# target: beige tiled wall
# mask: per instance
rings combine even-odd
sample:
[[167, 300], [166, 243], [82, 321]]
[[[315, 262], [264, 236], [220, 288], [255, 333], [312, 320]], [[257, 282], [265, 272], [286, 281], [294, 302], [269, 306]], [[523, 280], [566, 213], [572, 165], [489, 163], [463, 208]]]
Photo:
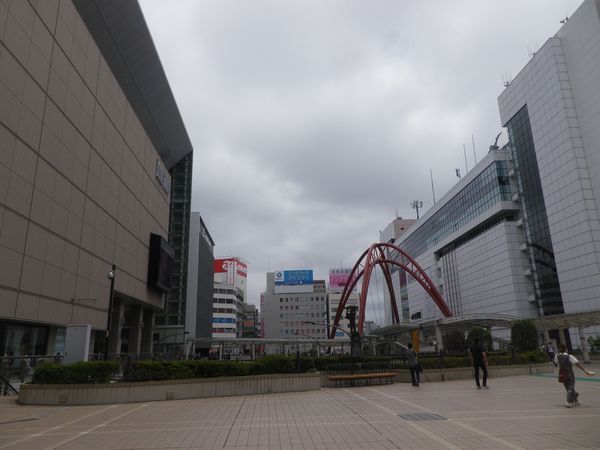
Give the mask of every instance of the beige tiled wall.
[[167, 236], [169, 199], [154, 176], [158, 155], [123, 93], [70, 0], [0, 1], [0, 317], [55, 324], [90, 323], [97, 328], [105, 327], [109, 285], [106, 274], [113, 262], [117, 265], [116, 291], [160, 307], [162, 297], [146, 287], [149, 232]]

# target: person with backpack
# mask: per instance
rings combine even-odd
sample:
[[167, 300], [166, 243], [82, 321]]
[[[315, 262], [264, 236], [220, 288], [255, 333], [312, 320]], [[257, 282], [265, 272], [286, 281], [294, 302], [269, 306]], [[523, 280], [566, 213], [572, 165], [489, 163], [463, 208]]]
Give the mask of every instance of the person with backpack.
[[418, 387], [420, 382], [420, 375], [418, 357], [417, 353], [413, 349], [413, 344], [408, 342], [408, 350], [406, 356], [407, 364], [409, 368], [411, 377], [412, 385]]
[[573, 365], [575, 365], [589, 376], [594, 375], [594, 372], [586, 370], [576, 358], [568, 353], [565, 344], [559, 344], [559, 352], [555, 357], [553, 363], [559, 368], [558, 377], [558, 381], [564, 385], [566, 392], [566, 407], [569, 408], [580, 405], [578, 399], [579, 395], [575, 390], [575, 375], [573, 369]]

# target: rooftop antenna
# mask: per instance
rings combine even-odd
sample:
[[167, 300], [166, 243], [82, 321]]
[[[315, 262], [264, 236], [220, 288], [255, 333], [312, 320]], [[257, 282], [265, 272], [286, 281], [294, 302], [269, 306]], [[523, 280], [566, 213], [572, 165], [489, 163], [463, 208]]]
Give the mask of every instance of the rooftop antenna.
[[474, 134], [472, 134], [472, 141], [473, 149], [474, 161], [474, 165], [478, 164], [477, 163], [477, 160], [475, 146], [474, 138]]
[[468, 165], [466, 153], [466, 147], [464, 143], [463, 146], [463, 150], [465, 162], [466, 168], [466, 172], [467, 174], [469, 170]]
[[569, 19], [568, 14], [564, 19], [560, 20], [561, 25], [562, 24], [566, 24], [564, 23], [568, 22]]
[[398, 212], [398, 210], [396, 206], [395, 209], [395, 217], [397, 218], [399, 217]]
[[510, 85], [512, 81], [512, 76], [508, 73], [506, 73], [502, 75], [503, 85], [505, 88], [509, 86]]
[[430, 167], [430, 175], [432, 191], [433, 202], [434, 206], [436, 202], [435, 196], [434, 185], [433, 179], [432, 170]]
[[415, 209], [416, 211], [417, 221], [419, 218], [419, 209], [423, 207], [423, 202], [418, 200], [417, 198], [410, 203], [411, 208]]
[[455, 168], [455, 172], [456, 176], [460, 179], [459, 180], [461, 179], [461, 175], [460, 168]]
[[533, 43], [535, 44], [528, 44], [527, 48], [528, 56], [531, 57], [535, 56], [535, 55], [539, 49], [539, 46], [537, 42]]
[[489, 151], [499, 150], [498, 142], [500, 135], [501, 137], [502, 132], [502, 130], [496, 137], [494, 142], [491, 146], [490, 144]]

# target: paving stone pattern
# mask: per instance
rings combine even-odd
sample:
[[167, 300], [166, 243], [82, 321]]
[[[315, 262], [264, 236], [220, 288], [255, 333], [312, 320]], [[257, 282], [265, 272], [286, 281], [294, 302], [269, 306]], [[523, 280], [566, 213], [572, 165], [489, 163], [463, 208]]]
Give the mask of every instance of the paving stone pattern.
[[7, 398], [0, 399], [0, 449], [196, 449], [411, 449], [480, 449], [484, 448], [539, 449], [600, 448], [600, 377], [578, 380], [576, 386], [580, 394], [581, 406], [569, 409], [564, 406], [565, 390], [553, 377], [519, 376], [489, 379], [490, 390], [477, 390], [472, 380], [420, 384], [419, 388], [403, 383], [368, 387], [328, 389], [307, 392], [128, 404], [66, 407], [22, 406]]

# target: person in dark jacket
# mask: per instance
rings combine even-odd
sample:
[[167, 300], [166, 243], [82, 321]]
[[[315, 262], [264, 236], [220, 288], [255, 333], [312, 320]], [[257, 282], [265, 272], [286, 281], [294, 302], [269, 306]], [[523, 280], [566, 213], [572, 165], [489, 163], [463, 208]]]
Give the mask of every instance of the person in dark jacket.
[[413, 344], [408, 342], [408, 350], [406, 356], [407, 364], [409, 368], [411, 377], [412, 385], [418, 387], [420, 382], [420, 378], [418, 358], [417, 353], [413, 349]]
[[479, 339], [474, 339], [474, 345], [469, 349], [470, 355], [474, 370], [477, 389], [481, 389], [480, 381], [479, 376], [479, 370], [481, 369], [483, 376], [483, 389], [488, 389], [487, 383], [488, 371], [487, 369], [488, 365], [486, 353], [480, 343]]
[[554, 364], [558, 366], [559, 370], [559, 377], [562, 371], [564, 379], [562, 382], [567, 393], [566, 396], [566, 407], [570, 408], [579, 405], [578, 399], [579, 395], [575, 390], [575, 375], [573, 369], [573, 365], [575, 365], [585, 373], [590, 376], [594, 375], [595, 372], [587, 371], [574, 356], [568, 353], [565, 344], [559, 344], [559, 352], [554, 359]]

